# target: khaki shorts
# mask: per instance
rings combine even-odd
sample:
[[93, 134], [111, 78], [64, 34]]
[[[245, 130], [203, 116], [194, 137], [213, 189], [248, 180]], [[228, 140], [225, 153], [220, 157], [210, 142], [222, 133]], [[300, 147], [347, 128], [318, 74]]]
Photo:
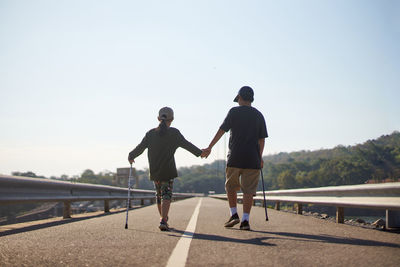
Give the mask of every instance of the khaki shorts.
[[255, 194], [257, 190], [258, 183], [260, 175], [260, 169], [246, 169], [231, 167], [226, 167], [226, 177], [225, 188], [227, 192], [238, 191], [241, 189], [243, 193], [248, 194]]

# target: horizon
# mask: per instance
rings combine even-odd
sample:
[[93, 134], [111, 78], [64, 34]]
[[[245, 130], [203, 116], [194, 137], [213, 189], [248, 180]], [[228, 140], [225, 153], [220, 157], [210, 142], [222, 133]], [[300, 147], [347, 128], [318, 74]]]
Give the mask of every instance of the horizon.
[[[349, 147], [353, 147], [359, 145], [365, 144], [366, 142], [376, 140], [382, 137], [387, 136], [398, 133], [400, 133], [400, 131], [396, 130], [389, 134], [383, 134], [378, 137], [371, 139], [366, 140], [360, 143], [358, 143], [351, 145], [347, 145], [339, 144], [333, 147], [329, 148], [323, 148], [312, 150], [300, 150], [287, 152], [283, 151], [272, 154], [269, 154], [263, 155], [263, 158], [268, 156], [272, 157], [278, 155], [282, 153], [289, 154], [299, 152], [311, 153], [323, 150], [331, 150], [335, 148], [340, 146]], [[178, 172], [180, 168], [190, 168], [194, 167], [214, 164], [217, 161], [226, 161], [226, 158], [219, 158], [221, 159], [216, 159], [211, 162], [186, 166], [177, 166]], [[129, 168], [129, 164], [126, 165], [128, 166], [120, 166], [115, 168], [115, 170], [103, 170], [96, 172], [94, 170], [94, 173], [98, 174], [102, 172], [104, 172], [103, 173], [108, 171], [114, 173], [116, 173], [117, 169], [120, 168]], [[62, 175], [57, 176], [53, 175], [44, 175], [33, 172], [35, 175], [40, 176], [45, 176], [45, 178], [49, 178], [53, 177], [60, 178]], [[89, 168], [83, 170], [80, 174], [68, 175], [68, 179], [79, 176], [85, 171], [88, 170], [93, 170]], [[142, 168], [136, 168], [133, 163], [132, 167], [138, 171], [148, 171], [148, 167]], [[15, 172], [28, 172], [31, 170], [26, 170], [24, 171], [12, 171]], [[3, 172], [3, 175], [12, 175], [11, 173], [9, 174], [4, 174]]]
[[[247, 85], [253, 87], [255, 93], [253, 106], [265, 116], [269, 136], [265, 143], [264, 155], [352, 145], [399, 130], [400, 68], [400, 2], [393, 0], [382, 1], [366, 0], [317, 1], [313, 0], [279, 2], [270, 0], [230, 1], [134, 1], [122, 0], [112, 1], [22, 1], [2, 0], [0, 4], [0, 142], [0, 173], [31, 171], [44, 176], [78, 175], [88, 168], [98, 173], [104, 170], [114, 170], [119, 166], [128, 166], [127, 154], [140, 142], [147, 131], [158, 125], [157, 116], [159, 108], [167, 106], [173, 107], [175, 118], [172, 126], [180, 130], [185, 138], [200, 148], [206, 148], [230, 109], [236, 105], [233, 101], [240, 87]], [[209, 158], [202, 160], [179, 148], [175, 155], [177, 167], [199, 165], [226, 157], [227, 134], [215, 146]], [[136, 159], [135, 168], [142, 169], [148, 167], [146, 152]]]

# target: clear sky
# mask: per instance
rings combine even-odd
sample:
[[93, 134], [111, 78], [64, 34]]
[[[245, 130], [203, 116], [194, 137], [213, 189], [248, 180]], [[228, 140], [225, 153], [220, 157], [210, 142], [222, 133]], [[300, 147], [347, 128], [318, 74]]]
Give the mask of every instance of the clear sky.
[[[231, 0], [165, 1], [136, 1], [124, 0], [104, 1], [0, 0], [0, 173], [9, 174], [13, 171], [31, 171], [44, 176], [79, 175], [87, 168], [97, 172], [128, 166], [127, 155], [141, 140], [148, 129], [158, 126], [157, 113], [162, 106], [171, 106], [175, 112], [174, 126], [190, 141], [201, 148], [208, 146], [230, 108], [235, 106], [233, 99], [242, 85], [252, 86], [255, 92], [254, 106], [264, 114], [269, 134], [263, 154], [330, 148], [339, 145], [354, 145], [400, 129], [400, 1], [337, 0], [333, 1], [235, 1]], [[179, 148], [176, 154], [177, 167], [203, 164], [224, 157], [224, 138], [205, 161]], [[147, 157], [145, 153], [137, 159], [136, 168], [147, 168]]]

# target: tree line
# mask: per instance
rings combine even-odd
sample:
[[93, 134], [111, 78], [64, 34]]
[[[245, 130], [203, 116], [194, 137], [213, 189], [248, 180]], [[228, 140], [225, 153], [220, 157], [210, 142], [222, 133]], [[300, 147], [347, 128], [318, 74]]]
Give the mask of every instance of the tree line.
[[[264, 157], [264, 166], [263, 170], [265, 185], [268, 190], [290, 189], [297, 188], [307, 188], [329, 186], [362, 184], [372, 182], [381, 182], [385, 180], [394, 181], [400, 181], [400, 132], [396, 131], [389, 135], [384, 135], [376, 139], [352, 146], [337, 146], [331, 149], [322, 149], [314, 151], [300, 151], [288, 153], [281, 153]], [[178, 192], [186, 192], [207, 193], [211, 191], [218, 193], [224, 193], [225, 173], [225, 160], [219, 160], [212, 163], [199, 166], [185, 167], [178, 170], [179, 176], [174, 183], [174, 190]], [[138, 171], [141, 188], [152, 189], [152, 184], [148, 178], [148, 171]], [[261, 180], [257, 190], [262, 190]]]
[[[400, 132], [396, 131], [391, 134], [353, 146], [337, 146], [331, 149], [324, 149], [313, 151], [300, 151], [288, 153], [283, 152], [278, 154], [265, 156], [263, 172], [266, 189], [271, 190], [299, 188], [306, 188], [328, 186], [360, 184], [371, 182], [381, 182], [388, 179], [397, 182], [400, 178]], [[207, 193], [211, 191], [218, 193], [224, 193], [225, 173], [225, 160], [217, 160], [210, 164], [200, 165], [178, 168], [179, 177], [174, 180], [174, 192], [186, 192]], [[110, 171], [95, 173], [89, 169], [83, 172], [80, 176], [70, 177], [63, 175], [61, 179], [76, 182], [110, 185], [115, 185], [115, 173]], [[153, 184], [149, 179], [148, 170], [136, 170], [139, 180], [139, 188], [146, 189], [154, 189]], [[33, 172], [21, 173], [14, 172], [13, 175], [37, 177]], [[261, 180], [257, 189], [262, 190]]]
[[267, 187], [271, 189], [306, 188], [325, 186], [347, 185], [360, 184], [371, 182], [381, 182], [384, 180], [399, 181], [400, 177], [400, 133], [396, 131], [389, 135], [384, 135], [374, 140], [369, 140], [361, 144], [353, 146], [338, 146], [332, 149], [325, 149], [314, 151], [304, 151], [289, 153], [282, 153], [272, 156], [268, 156], [264, 158], [265, 162], [264, 169]]
[[[331, 149], [324, 149], [313, 151], [300, 151], [288, 153], [281, 153], [264, 157], [264, 166], [263, 170], [265, 185], [267, 190], [302, 188], [343, 185], [361, 184], [369, 182], [381, 182], [385, 180], [394, 181], [400, 181], [400, 132], [396, 131], [389, 135], [384, 135], [374, 140], [370, 140], [354, 146], [344, 146], [340, 145]], [[224, 185], [225, 181], [225, 160], [219, 160], [209, 164], [179, 168], [178, 171], [179, 177], [174, 180], [174, 192], [183, 192], [208, 193], [212, 190], [216, 193], [225, 193]], [[96, 173], [87, 168], [82, 174], [71, 177], [64, 175], [60, 177], [51, 177], [49, 178], [74, 182], [121, 186], [116, 183], [116, 173], [109, 171]], [[3, 217], [11, 218], [37, 207], [40, 203], [22, 204], [0, 206], [0, 225]], [[139, 178], [139, 188], [146, 189], [154, 189], [153, 183], [149, 179], [148, 170], [135, 170]], [[13, 172], [12, 175], [36, 178], [47, 178], [29, 171], [27, 172]], [[261, 180], [257, 190], [262, 190]]]
[[[300, 151], [288, 153], [281, 153], [264, 157], [264, 166], [263, 170], [265, 185], [268, 190], [290, 189], [297, 188], [307, 188], [329, 186], [361, 184], [371, 182], [381, 182], [385, 180], [394, 181], [400, 181], [400, 132], [396, 131], [389, 135], [384, 135], [374, 140], [369, 140], [361, 144], [350, 146], [344, 146], [340, 145], [331, 149], [324, 149], [313, 151]], [[176, 190], [182, 192], [199, 192], [206, 193], [210, 190], [220, 193], [224, 193], [224, 174], [225, 162], [218, 161], [211, 164], [179, 169], [180, 177], [176, 179], [175, 186]], [[262, 190], [261, 180], [258, 186], [258, 190]]]

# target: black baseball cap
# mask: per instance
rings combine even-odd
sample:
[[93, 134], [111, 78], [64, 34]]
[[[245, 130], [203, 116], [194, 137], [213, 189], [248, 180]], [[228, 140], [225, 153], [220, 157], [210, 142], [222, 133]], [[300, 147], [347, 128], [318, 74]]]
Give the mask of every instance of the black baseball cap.
[[237, 96], [235, 97], [234, 102], [238, 102], [239, 95], [240, 96], [241, 96], [243, 100], [253, 102], [254, 100], [254, 93], [252, 88], [248, 86], [242, 86], [239, 91]]

